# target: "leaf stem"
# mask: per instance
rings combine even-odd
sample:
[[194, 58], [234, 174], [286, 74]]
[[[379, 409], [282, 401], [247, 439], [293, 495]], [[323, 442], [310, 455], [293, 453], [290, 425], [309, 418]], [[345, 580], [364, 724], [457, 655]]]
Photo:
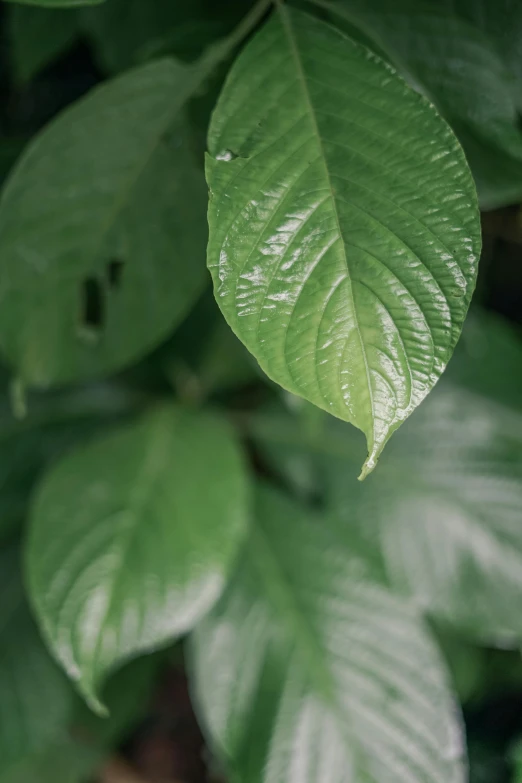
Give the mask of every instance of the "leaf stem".
[[272, 4], [273, 0], [258, 0], [254, 7], [245, 15], [241, 21], [231, 33], [222, 40], [210, 47], [195, 66], [196, 70], [200, 76], [202, 81], [210, 75], [214, 70], [228, 55], [233, 49], [240, 45], [243, 40], [247, 37], [261, 20]]

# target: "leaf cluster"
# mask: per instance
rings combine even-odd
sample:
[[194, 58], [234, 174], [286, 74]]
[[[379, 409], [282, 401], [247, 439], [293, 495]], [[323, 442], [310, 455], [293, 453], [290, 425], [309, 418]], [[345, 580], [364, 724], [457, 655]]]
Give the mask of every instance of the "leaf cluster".
[[522, 201], [522, 5], [512, 0], [349, 0], [181, 2], [177, 0], [30, 0], [3, 3], [0, 13], [6, 51], [0, 115], [0, 726], [0, 783], [86, 782], [141, 719], [150, 694], [182, 645], [195, 708], [210, 748], [233, 781], [259, 783], [464, 783], [469, 772], [461, 709], [487, 690], [486, 660], [504, 649], [520, 682], [518, 650], [522, 641], [522, 346], [517, 328], [486, 309], [488, 277], [481, 273], [476, 305], [468, 316], [482, 252], [481, 212]]

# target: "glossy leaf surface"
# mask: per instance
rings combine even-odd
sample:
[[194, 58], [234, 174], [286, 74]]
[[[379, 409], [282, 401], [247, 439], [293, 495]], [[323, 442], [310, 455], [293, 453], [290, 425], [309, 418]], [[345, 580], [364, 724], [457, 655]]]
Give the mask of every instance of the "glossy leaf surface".
[[19, 570], [19, 551], [15, 545], [0, 552], [0, 780], [8, 779], [26, 758], [42, 750], [60, 734], [67, 722], [72, 704], [70, 689], [65, 678], [47, 652], [26, 605]]
[[91, 704], [99, 708], [95, 692], [109, 669], [138, 652], [153, 649], [189, 630], [219, 595], [245, 529], [247, 510], [247, 488], [240, 452], [226, 424], [219, 419], [168, 407], [159, 409], [135, 423], [68, 456], [45, 479], [35, 501], [29, 532], [27, 566], [30, 595], [40, 622], [53, 651]]
[[308, 518], [286, 498], [265, 490], [259, 499], [256, 523], [238, 571], [222, 600], [195, 632], [193, 650], [196, 688], [201, 711], [211, 734], [228, 757], [239, 781], [261, 783], [346, 783], [423, 781], [451, 783], [462, 780], [460, 726], [447, 684], [444, 667], [431, 639], [413, 610], [386, 590], [357, 555], [352, 542], [344, 543], [322, 518]]
[[451, 356], [474, 288], [480, 242], [478, 216], [474, 186], [463, 155], [450, 130], [430, 106], [378, 59], [330, 26], [283, 5], [237, 59], [216, 108], [210, 128], [207, 178], [210, 188], [208, 264], [213, 276], [216, 298], [230, 325], [258, 360], [267, 374], [281, 385], [361, 429], [366, 435], [369, 455], [362, 475], [372, 469], [387, 440], [431, 389]]
[[4, 272], [1, 283], [0, 346], [23, 379], [30, 385], [43, 386], [108, 373], [138, 358], [162, 340], [188, 310], [204, 284], [204, 181], [192, 158], [183, 123], [176, 120], [187, 88], [187, 73], [172, 61], [162, 60], [129, 73], [98, 88], [64, 112], [33, 140], [6, 183], [0, 203], [0, 251]]

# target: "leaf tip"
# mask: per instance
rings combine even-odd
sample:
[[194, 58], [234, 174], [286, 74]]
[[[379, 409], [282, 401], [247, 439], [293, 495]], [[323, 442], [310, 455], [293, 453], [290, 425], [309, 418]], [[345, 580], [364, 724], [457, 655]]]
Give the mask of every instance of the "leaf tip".
[[79, 683], [78, 687], [81, 693], [81, 694], [89, 708], [100, 718], [108, 718], [110, 713], [108, 709], [98, 697], [93, 689], [87, 684]]
[[378, 461], [370, 454], [364, 463], [360, 474], [358, 477], [358, 481], [364, 481], [367, 477], [374, 469]]
[[358, 478], [359, 481], [364, 481], [370, 473], [372, 473], [377, 464], [386, 442], [386, 439], [385, 441], [375, 444], [369, 449], [367, 458], [362, 467], [361, 473]]

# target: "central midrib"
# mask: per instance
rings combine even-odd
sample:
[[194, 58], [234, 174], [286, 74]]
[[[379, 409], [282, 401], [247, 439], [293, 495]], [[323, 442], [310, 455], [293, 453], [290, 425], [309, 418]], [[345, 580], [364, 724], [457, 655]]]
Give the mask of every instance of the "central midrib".
[[[308, 659], [311, 663], [315, 681], [318, 689], [332, 711], [336, 715], [341, 735], [349, 752], [354, 758], [359, 769], [363, 770], [367, 768], [365, 752], [357, 745], [357, 733], [354, 729], [352, 716], [343, 709], [337, 698], [338, 688], [328, 667], [324, 661], [325, 654], [313, 625], [309, 623], [297, 597], [292, 581], [269, 538], [258, 522], [252, 528], [252, 537], [255, 544], [255, 555], [252, 559], [257, 568], [259, 578], [265, 586], [270, 600], [275, 596], [275, 608], [279, 615], [286, 610], [296, 635], [301, 640], [300, 653], [305, 646]], [[305, 673], [310, 677], [310, 672]]]
[[312, 126], [317, 140], [332, 202], [338, 233], [342, 240], [343, 255], [348, 277], [350, 296], [361, 353], [365, 368], [366, 380], [371, 409], [372, 427], [371, 444], [369, 444], [369, 456], [371, 456], [375, 446], [375, 425], [374, 404], [369, 364], [358, 320], [351, 274], [345, 247], [343, 234], [333, 188], [324, 149], [314, 108], [306, 81], [306, 77], [289, 16], [289, 13], [281, 0], [276, 0], [276, 5], [280, 15], [283, 27], [286, 33], [296, 66], [299, 81], [305, 101], [308, 107]]
[[[113, 610], [114, 597], [117, 590], [123, 564], [139, 530], [143, 515], [143, 510], [161, 473], [158, 469], [166, 463], [166, 454], [172, 439], [172, 434], [163, 415], [157, 414], [158, 418], [148, 436], [143, 459], [139, 464], [134, 487], [130, 494], [127, 506], [118, 513], [127, 513], [131, 519], [122, 534], [117, 540], [116, 546], [119, 551], [118, 562], [118, 568], [113, 570], [113, 575], [109, 582], [109, 599], [100, 625], [100, 629], [104, 627]], [[91, 676], [96, 677], [100, 662], [99, 658], [104, 634], [100, 630], [95, 652], [92, 658]]]

